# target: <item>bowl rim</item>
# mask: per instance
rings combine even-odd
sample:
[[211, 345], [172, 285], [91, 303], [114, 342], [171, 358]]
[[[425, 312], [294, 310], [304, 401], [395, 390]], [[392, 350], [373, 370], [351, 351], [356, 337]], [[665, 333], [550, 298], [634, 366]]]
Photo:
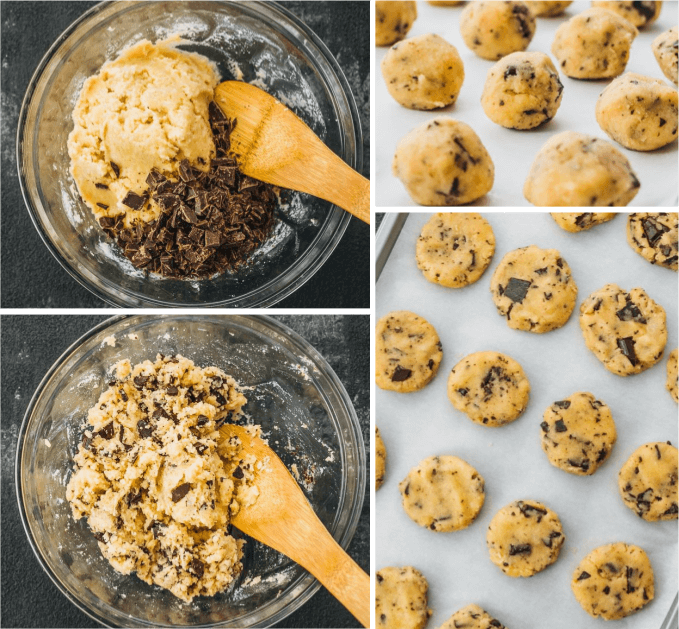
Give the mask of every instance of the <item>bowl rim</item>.
[[[137, 318], [150, 319], [166, 319], [201, 316], [187, 313], [153, 315], [137, 314], [122, 314], [109, 317], [94, 326], [79, 337], [64, 350], [47, 371], [36, 388], [25, 411], [17, 437], [14, 480], [21, 522], [30, 546], [40, 566], [60, 592], [75, 606], [89, 617], [107, 627], [115, 627], [108, 620], [90, 608], [64, 586], [45, 560], [35, 540], [26, 513], [22, 483], [23, 475], [22, 460], [28, 424], [32, 419], [33, 413], [48, 383], [61, 365], [89, 339], [121, 321]], [[283, 323], [267, 315], [234, 315], [212, 315], [221, 317], [263, 321], [271, 328], [285, 336], [303, 349], [315, 362], [320, 361], [326, 371], [325, 375], [335, 387], [337, 393], [344, 403], [348, 412], [349, 424], [357, 449], [358, 460], [363, 463], [358, 466], [357, 488], [351, 504], [346, 503], [346, 495], [341, 493], [338, 509], [347, 508], [349, 516], [342, 536], [335, 541], [346, 551], [354, 536], [366, 498], [366, 450], [357, 414], [346, 388], [326, 359], [303, 337]], [[269, 627], [283, 620], [311, 599], [323, 585], [312, 575], [305, 570], [286, 590], [305, 581], [310, 581], [302, 592], [264, 621], [250, 626], [255, 627]], [[193, 626], [216, 628], [230, 625], [217, 624], [202, 625]], [[346, 491], [346, 478], [342, 476], [342, 492]], [[147, 623], [139, 626], [172, 626]]]
[[[169, 308], [246, 307], [269, 307], [284, 299], [302, 287], [326, 262], [341, 240], [352, 217], [349, 213], [331, 204], [328, 214], [338, 213], [339, 219], [335, 232], [317, 253], [315, 264], [306, 267], [279, 291], [273, 294], [268, 294], [271, 285], [280, 278], [281, 273], [253, 291], [224, 300], [202, 303], [180, 304], [123, 292], [126, 296], [137, 303], [131, 304], [117, 298], [117, 291], [107, 292], [85, 277], [61, 255], [39, 219], [27, 184], [24, 164], [30, 149], [24, 148], [25, 124], [39, 83], [50, 61], [69, 37], [86, 21], [110, 5], [126, 4], [133, 5], [146, 0], [129, 0], [123, 3], [112, 0], [103, 0], [87, 10], [70, 24], [53, 43], [42, 57], [30, 79], [21, 106], [17, 126], [15, 149], [18, 177], [24, 205], [41, 240], [62, 268], [80, 285], [107, 304], [116, 307], [165, 307]], [[354, 148], [348, 164], [360, 173], [363, 167], [363, 134], [360, 117], [352, 89], [341, 67], [326, 45], [307, 24], [290, 11], [273, 0], [210, 0], [218, 4], [235, 4], [247, 5], [277, 13], [299, 30], [315, 45], [334, 74], [345, 98], [353, 132]], [[283, 273], [293, 273], [307, 257], [302, 254]], [[307, 249], [306, 254], [326, 233], [326, 229], [320, 229]], [[245, 304], [239, 303], [246, 294], [252, 299]]]

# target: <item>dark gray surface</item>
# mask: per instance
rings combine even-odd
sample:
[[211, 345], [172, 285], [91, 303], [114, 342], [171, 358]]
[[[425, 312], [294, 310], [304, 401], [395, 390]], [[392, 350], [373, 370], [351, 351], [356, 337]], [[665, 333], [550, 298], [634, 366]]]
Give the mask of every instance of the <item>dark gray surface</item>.
[[[98, 316], [3, 316], [1, 320], [1, 337], [2, 385], [0, 422], [2, 457], [2, 515], [1, 519], [2, 541], [1, 581], [2, 627], [81, 627], [98, 626], [63, 596], [42, 570], [28, 543], [19, 515], [14, 482], [14, 461], [18, 431], [30, 399], [45, 373], [69, 345], [106, 317]], [[370, 325], [368, 316], [325, 316], [279, 316], [275, 318], [299, 333], [319, 351], [333, 368], [344, 385], [353, 403], [361, 425], [366, 448], [369, 453], [369, 343]], [[308, 603], [276, 626], [283, 627], [359, 627], [358, 623], [323, 587]], [[365, 571], [369, 570], [370, 541], [369, 532], [369, 481], [367, 481], [364, 506], [356, 534], [348, 550]]]
[[[2, 249], [1, 256], [2, 308], [83, 307], [105, 307], [104, 303], [75, 281], [56, 261], [42, 242], [30, 219], [22, 198], [16, 169], [15, 142], [19, 112], [27, 85], [40, 60], [64, 29], [95, 3], [91, 2], [21, 2], [0, 2], [1, 35], [2, 91], [1, 161]], [[364, 176], [369, 177], [370, 151], [369, 128], [369, 2], [298, 2], [280, 3], [306, 23], [326, 44], [342, 68], [352, 89], [361, 117], [364, 139]], [[368, 308], [370, 299], [369, 272], [369, 227], [353, 217], [337, 248], [319, 271], [302, 288], [279, 303], [279, 307], [353, 307]]]

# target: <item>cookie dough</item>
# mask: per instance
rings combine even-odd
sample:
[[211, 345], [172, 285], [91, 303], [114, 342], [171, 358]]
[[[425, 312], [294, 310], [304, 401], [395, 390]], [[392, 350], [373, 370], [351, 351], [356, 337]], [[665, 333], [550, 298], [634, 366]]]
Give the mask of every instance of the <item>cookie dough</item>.
[[552, 17], [560, 15], [564, 12], [566, 8], [572, 4], [572, 0], [550, 1], [525, 0], [525, 4], [527, 4], [534, 15], [540, 17]]
[[428, 592], [428, 583], [424, 576], [416, 569], [410, 566], [401, 568], [391, 567], [384, 568], [376, 573], [375, 596], [375, 619], [378, 627], [382, 629], [423, 629], [432, 613], [427, 604]]
[[609, 371], [621, 376], [625, 376], [640, 373], [657, 363], [662, 356], [667, 339], [666, 316], [664, 309], [650, 298], [642, 288], [636, 288], [628, 292], [613, 284], [608, 284], [585, 299], [580, 308], [580, 324], [586, 345]]
[[456, 6], [464, 4], [464, 0], [427, 0], [429, 4], [436, 6]]
[[616, 215], [616, 213], [583, 213], [575, 212], [571, 213], [559, 212], [550, 214], [559, 227], [569, 232], [574, 233], [590, 229], [595, 226], [612, 220]]
[[571, 586], [576, 599], [585, 611], [594, 618], [600, 617], [606, 620], [621, 619], [641, 609], [654, 598], [654, 580], [653, 571], [647, 555], [640, 547], [619, 542], [596, 548], [585, 557], [574, 571]]
[[615, 424], [609, 408], [605, 403], [597, 399], [590, 393], [578, 392], [563, 400], [554, 402], [544, 413], [544, 420], [541, 424], [541, 445], [551, 464], [567, 472], [578, 475], [591, 475], [604, 463], [609, 456], [617, 438]]
[[375, 32], [375, 42], [377, 46], [389, 46], [405, 38], [417, 17], [417, 9], [416, 2], [411, 0], [377, 0], [375, 3], [375, 13], [376, 17]]
[[436, 213], [424, 226], [418, 239], [416, 247], [416, 257], [417, 265], [428, 281], [448, 287], [455, 288], [467, 286], [477, 281], [482, 275], [490, 263], [495, 251], [495, 239], [491, 226], [481, 215], [474, 213], [448, 213]]
[[476, 1], [470, 3], [463, 11], [460, 17], [460, 31], [465, 44], [476, 54], [482, 58], [490, 60], [497, 60], [506, 55], [513, 52], [526, 50], [534, 35], [536, 27], [535, 18], [525, 2], [517, 1]]
[[532, 245], [512, 251], [505, 255], [493, 274], [491, 281], [491, 294], [499, 314], [507, 319], [507, 324], [510, 328], [538, 333], [543, 333], [562, 327], [568, 320], [575, 306], [577, 295], [577, 288], [568, 265], [556, 249], [545, 250]]
[[515, 501], [498, 511], [491, 521], [487, 533], [487, 544], [492, 562], [510, 577], [529, 577], [543, 570], [556, 561], [565, 539], [560, 521], [556, 513], [538, 501]]
[[561, 70], [569, 77], [579, 79], [599, 79], [616, 77], [624, 72], [629, 56], [632, 43], [638, 33], [637, 29], [629, 22], [614, 12], [598, 8], [591, 8], [571, 18], [557, 29], [551, 50], [559, 62]]
[[145, 361], [133, 367], [127, 359], [118, 363], [108, 386], [88, 413], [87, 420], [91, 427], [85, 430], [75, 458], [75, 469], [66, 488], [74, 519], [86, 518], [104, 556], [119, 573], [128, 574], [135, 572], [142, 581], [168, 589], [180, 599], [189, 602], [196, 596], [211, 596], [225, 589], [242, 570], [243, 542], [226, 533], [231, 518], [242, 505], [252, 504], [257, 498], [257, 488], [252, 483], [254, 469], [262, 462], [240, 456], [237, 438], [221, 444], [218, 427], [238, 414], [246, 401], [235, 380], [216, 367], [201, 368], [185, 357], [164, 357], [159, 354], [155, 362]]
[[507, 128], [523, 130], [535, 128], [552, 119], [555, 115], [561, 103], [563, 87], [556, 69], [548, 56], [540, 52], [515, 52], [504, 57], [489, 70], [482, 95], [481, 103], [485, 113], [495, 123]]
[[534, 160], [524, 186], [524, 196], [532, 205], [549, 207], [570, 206], [626, 206], [634, 199], [641, 185], [626, 157], [611, 144], [595, 137], [570, 131], [566, 131], [553, 136], [541, 149]]
[[676, 85], [678, 82], [678, 56], [679, 42], [677, 26], [675, 26], [659, 35], [652, 43], [652, 48], [656, 59], [664, 75]]
[[470, 604], [454, 613], [439, 629], [506, 629], [504, 625], [498, 620], [494, 618], [478, 605]]
[[677, 138], [678, 116], [678, 99], [677, 90], [668, 86], [664, 81], [632, 73], [626, 73], [607, 86], [599, 97], [596, 104], [596, 118], [600, 127], [611, 138], [626, 148], [639, 151], [652, 151], [671, 143]]
[[484, 503], [485, 497], [484, 479], [471, 465], [455, 456], [443, 455], [429, 457], [410, 470], [407, 476], [399, 485], [404, 509], [409, 517], [419, 525], [437, 532], [449, 532], [467, 528], [477, 517]]
[[679, 388], [678, 375], [678, 354], [679, 350], [675, 349], [669, 355], [666, 368], [667, 372], [667, 377], [666, 388], [670, 393], [675, 402], [679, 403], [678, 386]]
[[653, 264], [677, 271], [678, 265], [679, 214], [675, 213], [633, 213], [629, 215], [627, 226], [627, 241], [634, 251]]
[[381, 62], [381, 70], [389, 93], [402, 106], [419, 110], [431, 110], [454, 104], [464, 81], [464, 69], [462, 60], [456, 48], [441, 37], [434, 34], [425, 34], [394, 44], [389, 50]]
[[635, 451], [621, 468], [618, 479], [620, 493], [625, 505], [646, 521], [676, 520], [678, 516], [678, 495], [677, 491], [678, 471], [678, 451], [669, 443], [656, 442], [644, 444]]
[[446, 117], [438, 117], [414, 129], [401, 139], [397, 147], [392, 166], [393, 174], [402, 181], [412, 199], [421, 205], [436, 206], [460, 206], [475, 201], [490, 191], [494, 182], [494, 165], [488, 152], [475, 132], [465, 123]]
[[376, 465], [375, 474], [376, 490], [382, 486], [385, 477], [386, 459], [386, 451], [385, 446], [380, 434], [379, 428], [376, 427]]
[[449, 376], [447, 388], [450, 401], [459, 410], [467, 414], [472, 421], [491, 427], [498, 427], [515, 420], [522, 414], [528, 404], [530, 389], [529, 381], [519, 363], [504, 354], [489, 351], [471, 354], [462, 359], [452, 370]]
[[436, 375], [443, 355], [441, 343], [434, 327], [422, 317], [407, 311], [394, 311], [381, 318], [376, 326], [376, 383], [380, 388], [403, 393], [417, 391], [427, 385]]
[[[179, 163], [185, 159], [195, 168], [205, 172], [216, 153], [209, 121], [208, 108], [218, 81], [218, 74], [205, 57], [176, 49], [169, 40], [155, 44], [144, 40], [124, 51], [116, 60], [105, 63], [98, 74], [86, 80], [73, 112], [74, 127], [69, 136], [67, 145], [71, 164], [71, 172], [83, 200], [97, 218], [123, 216], [127, 229], [137, 220], [147, 223], [156, 219], [161, 212], [155, 200], [147, 200], [147, 178], [152, 170], [173, 179], [177, 178]], [[136, 203], [130, 200], [129, 193], [138, 197], [144, 197], [141, 209], [135, 209]]]
[[662, 1], [616, 1], [594, 0], [592, 6], [609, 10], [614, 12], [621, 16], [637, 27], [641, 28], [655, 21], [659, 17], [662, 7]]

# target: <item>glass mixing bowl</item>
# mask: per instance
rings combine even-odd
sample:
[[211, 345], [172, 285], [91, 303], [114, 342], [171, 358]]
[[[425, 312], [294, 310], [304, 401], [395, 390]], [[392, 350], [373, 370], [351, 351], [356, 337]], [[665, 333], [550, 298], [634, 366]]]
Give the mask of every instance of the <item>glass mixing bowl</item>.
[[[321, 585], [301, 567], [270, 548], [249, 539], [245, 547], [244, 568], [234, 587], [214, 597], [199, 597], [187, 605], [166, 590], [146, 584], [134, 575], [121, 575], [104, 559], [84, 519], [74, 522], [65, 493], [86, 414], [107, 385], [114, 363], [128, 357], [133, 364], [162, 354], [182, 354], [202, 366], [216, 365], [235, 377], [244, 387], [248, 402], [243, 411], [267, 433], [269, 442], [288, 467], [296, 463], [303, 489], [318, 516], [344, 548], [348, 547], [359, 518], [365, 490], [365, 451], [358, 421], [347, 392], [327, 362], [300, 336], [275, 320], [260, 316], [124, 316], [105, 321], [78, 340], [55, 362], [40, 384], [29, 405], [19, 435], [16, 470], [19, 507], [28, 539], [41, 565], [60, 590], [85, 613], [107, 626], [185, 626], [232, 627], [271, 626], [297, 609], [316, 592]], [[110, 336], [116, 337], [115, 346], [110, 346]]]
[[17, 160], [23, 196], [35, 227], [53, 255], [71, 276], [107, 303], [126, 307], [191, 306], [260, 307], [272, 305], [296, 290], [316, 272], [338, 244], [351, 218], [349, 214], [325, 201], [301, 193], [283, 192], [274, 233], [253, 255], [248, 266], [204, 281], [165, 279], [134, 268], [99, 226], [90, 210], [82, 202], [69, 171], [70, 162], [66, 146], [72, 123], [72, 112], [84, 81], [123, 49], [145, 38], [154, 42], [178, 33], [187, 42], [179, 48], [202, 54], [217, 64], [222, 80], [240, 77], [261, 87], [284, 102], [312, 128], [330, 148], [356, 170], [362, 168], [362, 138], [357, 108], [345, 77], [329, 50], [308, 27], [283, 8], [269, 2], [141, 2], [105, 2], [92, 8], [66, 30], [45, 55], [29, 84], [19, 119], [17, 141]]

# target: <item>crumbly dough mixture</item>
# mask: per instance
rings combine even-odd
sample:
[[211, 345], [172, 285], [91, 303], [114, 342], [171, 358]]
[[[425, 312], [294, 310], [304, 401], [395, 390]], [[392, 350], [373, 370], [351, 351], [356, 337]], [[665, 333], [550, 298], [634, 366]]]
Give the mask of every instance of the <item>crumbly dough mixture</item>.
[[375, 617], [377, 626], [381, 629], [423, 629], [432, 613], [428, 606], [428, 584], [426, 578], [415, 568], [407, 566], [402, 568], [392, 567], [387, 567], [380, 570], [376, 573], [375, 596]]
[[124, 214], [127, 228], [138, 218], [147, 223], [158, 217], [160, 210], [154, 201], [147, 202], [141, 210], [135, 210], [123, 203], [129, 192], [143, 197], [148, 187], [145, 180], [153, 168], [174, 180], [181, 160], [186, 159], [196, 168], [206, 171], [215, 151], [207, 110], [219, 77], [205, 57], [177, 50], [169, 40], [154, 44], [144, 40], [126, 50], [116, 59], [105, 64], [99, 73], [85, 81], [73, 113], [74, 128], [68, 138], [68, 150], [71, 161], [71, 172], [83, 199], [98, 219]]
[[417, 5], [415, 1], [411, 0], [376, 0], [375, 5], [375, 42], [377, 46], [388, 46], [405, 38], [417, 17]]
[[478, 605], [470, 604], [454, 613], [446, 622], [441, 625], [439, 629], [506, 629], [504, 625], [498, 620], [494, 618]]
[[115, 569], [124, 574], [136, 573], [143, 581], [168, 589], [177, 597], [188, 602], [198, 595], [211, 596], [225, 589], [241, 571], [243, 540], [237, 540], [227, 532], [230, 519], [241, 507], [255, 502], [259, 491], [253, 481], [254, 471], [266, 463], [239, 454], [239, 439], [232, 439], [220, 444], [218, 427], [238, 415], [246, 400], [234, 379], [216, 367], [200, 368], [187, 358], [158, 356], [154, 362], [148, 360], [135, 366], [125, 359], [115, 366], [115, 375], [86, 418], [91, 427], [86, 430], [74, 460], [76, 466], [66, 489], [75, 520], [86, 518], [102, 553]]
[[678, 84], [679, 46], [678, 26], [675, 26], [661, 34], [653, 41], [652, 48], [657, 61], [664, 75], [676, 85]]

